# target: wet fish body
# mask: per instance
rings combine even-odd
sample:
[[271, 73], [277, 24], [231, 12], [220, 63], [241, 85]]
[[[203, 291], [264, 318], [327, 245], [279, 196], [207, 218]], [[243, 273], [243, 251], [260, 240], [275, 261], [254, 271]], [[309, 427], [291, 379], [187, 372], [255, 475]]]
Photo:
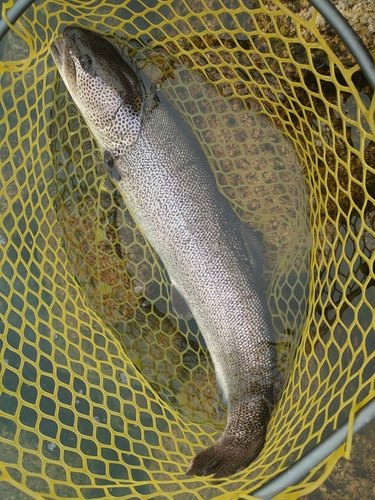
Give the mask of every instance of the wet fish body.
[[52, 54], [69, 91], [103, 150], [109, 167], [118, 179], [118, 185], [138, 225], [165, 265], [171, 281], [171, 297], [174, 310], [183, 318], [194, 317], [202, 333], [214, 364], [220, 391], [228, 408], [227, 426], [218, 441], [194, 457], [187, 469], [190, 473], [223, 477], [242, 469], [255, 459], [263, 447], [274, 398], [273, 386], [277, 375], [273, 337], [267, 305], [260, 284], [262, 268], [262, 251], [252, 231], [241, 222], [218, 190], [214, 176], [199, 145], [173, 109], [152, 91], [146, 91], [138, 73], [130, 62], [123, 58], [111, 43], [99, 35], [81, 28], [67, 27], [62, 37], [52, 44]]

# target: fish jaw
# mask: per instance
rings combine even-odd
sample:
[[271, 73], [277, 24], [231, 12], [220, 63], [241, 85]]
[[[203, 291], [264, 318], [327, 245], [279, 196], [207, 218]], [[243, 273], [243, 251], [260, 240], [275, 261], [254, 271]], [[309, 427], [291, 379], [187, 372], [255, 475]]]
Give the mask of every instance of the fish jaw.
[[66, 51], [66, 42], [63, 37], [59, 37], [52, 42], [51, 47], [51, 55], [66, 86], [72, 94], [74, 92], [74, 88], [75, 78], [72, 78], [71, 81], [68, 80], [66, 74], [66, 69], [75, 72], [74, 65], [69, 63], [69, 59], [68, 62], [65, 55]]
[[60, 37], [56, 39], [51, 43], [51, 54], [55, 63], [59, 70], [60, 72], [63, 67], [63, 59], [65, 40], [61, 37]]

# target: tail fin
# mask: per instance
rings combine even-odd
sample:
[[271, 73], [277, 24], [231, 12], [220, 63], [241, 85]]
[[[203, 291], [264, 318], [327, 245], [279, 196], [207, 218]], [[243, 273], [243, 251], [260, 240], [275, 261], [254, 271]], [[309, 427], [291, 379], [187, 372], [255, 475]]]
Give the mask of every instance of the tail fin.
[[229, 414], [227, 425], [223, 434], [217, 442], [195, 456], [188, 466], [187, 473], [194, 474], [199, 476], [212, 475], [217, 478], [229, 476], [247, 467], [258, 455], [264, 446], [268, 422], [270, 418], [272, 407], [272, 403], [263, 396], [255, 396], [249, 400], [236, 406]]

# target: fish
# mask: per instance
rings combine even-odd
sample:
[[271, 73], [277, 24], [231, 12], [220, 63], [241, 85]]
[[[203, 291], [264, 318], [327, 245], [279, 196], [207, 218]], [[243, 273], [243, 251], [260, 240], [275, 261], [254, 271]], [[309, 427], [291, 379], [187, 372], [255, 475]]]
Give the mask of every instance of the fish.
[[247, 467], [258, 456], [265, 444], [267, 428], [275, 403], [275, 383], [277, 376], [275, 337], [261, 279], [264, 263], [264, 251], [255, 233], [238, 218], [227, 199], [220, 193], [212, 170], [198, 141], [178, 113], [153, 85], [147, 88], [135, 64], [106, 37], [80, 26], [69, 25], [51, 45], [51, 53], [62, 79], [103, 152], [106, 166], [140, 229], [163, 263], [170, 279], [170, 298], [176, 315], [187, 320], [194, 318], [202, 334], [214, 366], [219, 393], [227, 409], [227, 421], [223, 433], [212, 445], [196, 454], [188, 464], [187, 473], [199, 476], [211, 475], [218, 478], [229, 476]]

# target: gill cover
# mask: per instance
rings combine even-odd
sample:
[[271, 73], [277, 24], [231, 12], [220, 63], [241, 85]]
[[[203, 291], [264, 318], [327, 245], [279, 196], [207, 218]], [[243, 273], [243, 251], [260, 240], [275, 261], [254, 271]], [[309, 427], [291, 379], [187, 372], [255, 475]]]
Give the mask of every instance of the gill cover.
[[107, 151], [114, 157], [121, 156], [137, 139], [142, 123], [144, 96], [145, 92], [142, 82], [137, 73], [110, 42], [98, 34], [80, 27], [69, 27], [64, 30], [62, 37], [55, 40], [52, 45], [52, 56], [69, 91], [78, 107], [84, 116], [102, 149]]

